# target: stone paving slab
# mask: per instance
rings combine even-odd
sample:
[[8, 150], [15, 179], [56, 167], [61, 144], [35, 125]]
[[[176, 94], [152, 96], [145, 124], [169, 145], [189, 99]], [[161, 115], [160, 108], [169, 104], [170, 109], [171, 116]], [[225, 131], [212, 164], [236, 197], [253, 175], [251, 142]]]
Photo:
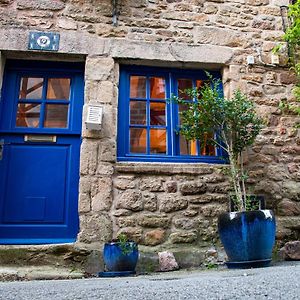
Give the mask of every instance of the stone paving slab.
[[17, 281], [40, 280], [46, 280], [69, 279], [76, 279], [85, 278], [84, 274], [80, 271], [61, 267], [49, 266], [34, 266], [18, 267], [8, 266], [6, 267], [0, 267], [0, 281]]

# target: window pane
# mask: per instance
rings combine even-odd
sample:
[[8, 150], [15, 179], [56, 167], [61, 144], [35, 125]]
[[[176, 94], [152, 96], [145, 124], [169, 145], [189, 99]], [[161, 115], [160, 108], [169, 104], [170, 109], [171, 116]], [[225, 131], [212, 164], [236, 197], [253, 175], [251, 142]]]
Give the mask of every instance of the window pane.
[[40, 109], [41, 105], [39, 104], [28, 103], [24, 104], [19, 103], [18, 106], [16, 124], [17, 127], [28, 127], [35, 128], [39, 127], [40, 111]]
[[35, 78], [23, 77], [22, 76], [21, 81], [19, 96], [20, 99], [42, 99], [43, 81], [45, 79], [41, 78]]
[[68, 123], [68, 109], [69, 105], [53, 104], [47, 104], [45, 108], [45, 114], [44, 127], [49, 128], [66, 128]]
[[180, 154], [183, 155], [197, 155], [197, 145], [196, 141], [189, 141], [185, 139], [186, 138], [181, 135], [179, 136], [180, 142]]
[[189, 106], [184, 104], [180, 104], [178, 105], [179, 115], [179, 126], [181, 123], [181, 117], [180, 113], [184, 111], [188, 110]]
[[[201, 143], [201, 155], [214, 156], [216, 155], [216, 150], [215, 146], [207, 144], [206, 139], [202, 142]], [[212, 137], [212, 134], [209, 135]]]
[[150, 98], [153, 99], [165, 99], [165, 80], [164, 78], [156, 77], [151, 77], [150, 80]]
[[166, 122], [165, 103], [159, 103], [151, 102], [150, 105], [150, 125], [165, 125], [166, 123]]
[[204, 84], [205, 82], [202, 80], [196, 80], [196, 86], [197, 88], [201, 88]]
[[70, 79], [68, 78], [49, 78], [48, 80], [47, 95], [47, 99], [54, 99], [69, 100], [70, 88]]
[[182, 98], [183, 99], [190, 99], [186, 93], [183, 92], [187, 89], [191, 89], [193, 86], [192, 80], [190, 79], [178, 79], [178, 96]]
[[146, 77], [142, 76], [131, 76], [130, 79], [130, 98], [146, 98]]
[[155, 154], [153, 153], [166, 154], [166, 130], [164, 129], [150, 129], [150, 153]]
[[134, 124], [145, 125], [146, 123], [146, 102], [138, 101], [130, 101], [130, 124]]
[[130, 128], [130, 152], [133, 153], [146, 153], [146, 139], [147, 141], [146, 134], [147, 133], [146, 129], [142, 128]]

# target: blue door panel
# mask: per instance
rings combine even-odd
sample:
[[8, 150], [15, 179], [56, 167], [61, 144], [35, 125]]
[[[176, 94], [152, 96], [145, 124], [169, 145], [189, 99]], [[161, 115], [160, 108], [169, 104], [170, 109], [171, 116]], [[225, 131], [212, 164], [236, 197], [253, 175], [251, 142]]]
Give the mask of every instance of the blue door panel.
[[8, 167], [6, 189], [4, 207], [5, 214], [2, 223], [35, 222], [63, 223], [65, 218], [64, 215], [65, 191], [67, 178], [69, 149], [65, 146], [29, 145], [9, 145], [7, 151]]
[[[2, 146], [2, 157], [0, 148], [0, 244], [29, 244], [62, 243], [75, 241], [79, 230], [78, 203], [79, 165], [81, 120], [83, 101], [84, 80], [82, 64], [26, 61], [11, 61], [7, 60], [2, 89], [2, 97], [0, 103], [0, 147]], [[68, 124], [67, 128], [28, 128], [16, 126], [16, 114], [19, 97], [20, 79], [21, 77], [44, 76], [44, 78], [69, 77], [71, 81], [69, 105]], [[28, 136], [40, 138], [38, 140], [28, 139]], [[55, 137], [52, 141], [47, 140], [47, 136]]]

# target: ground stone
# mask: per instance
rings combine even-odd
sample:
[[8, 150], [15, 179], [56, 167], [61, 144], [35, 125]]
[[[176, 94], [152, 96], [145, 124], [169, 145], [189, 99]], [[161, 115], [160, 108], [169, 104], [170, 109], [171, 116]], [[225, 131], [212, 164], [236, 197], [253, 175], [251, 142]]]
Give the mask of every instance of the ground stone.
[[285, 260], [300, 260], [300, 241], [292, 241], [286, 243], [283, 248], [280, 249], [280, 253], [281, 257]]
[[162, 252], [158, 252], [159, 262], [159, 267], [160, 271], [173, 271], [179, 269], [178, 263], [177, 262], [172, 252], [164, 251]]

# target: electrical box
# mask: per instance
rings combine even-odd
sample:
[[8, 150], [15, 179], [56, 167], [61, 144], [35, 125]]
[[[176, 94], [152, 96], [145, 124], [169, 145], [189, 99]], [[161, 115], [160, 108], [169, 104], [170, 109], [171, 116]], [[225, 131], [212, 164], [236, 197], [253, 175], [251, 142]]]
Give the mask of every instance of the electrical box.
[[103, 110], [102, 106], [98, 105], [88, 105], [87, 108], [86, 119], [85, 121], [86, 129], [91, 130], [99, 130], [101, 129], [102, 121]]

